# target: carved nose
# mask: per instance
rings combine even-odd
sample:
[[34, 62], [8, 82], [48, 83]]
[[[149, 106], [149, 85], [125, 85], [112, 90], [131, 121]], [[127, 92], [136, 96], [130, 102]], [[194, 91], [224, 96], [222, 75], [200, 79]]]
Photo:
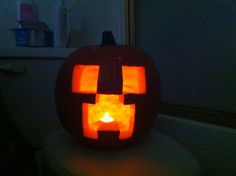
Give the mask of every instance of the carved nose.
[[121, 65], [118, 60], [112, 60], [111, 58], [111, 62], [106, 63], [102, 63], [100, 66], [100, 68], [98, 80], [98, 85], [97, 92], [100, 94], [122, 94], [122, 82], [123, 84], [122, 75], [122, 70]]

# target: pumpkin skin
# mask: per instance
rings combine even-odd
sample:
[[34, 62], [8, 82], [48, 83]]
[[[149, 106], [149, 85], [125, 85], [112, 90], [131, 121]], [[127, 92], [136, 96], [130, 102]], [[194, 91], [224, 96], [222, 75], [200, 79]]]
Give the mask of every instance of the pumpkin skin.
[[[56, 81], [55, 94], [56, 106], [59, 118], [63, 127], [80, 143], [96, 147], [107, 148], [115, 148], [124, 146], [138, 142], [145, 136], [153, 124], [159, 110], [160, 94], [160, 86], [157, 68], [149, 56], [140, 49], [124, 45], [115, 45], [113, 46], [92, 46], [79, 49], [70, 55], [69, 58], [65, 60], [60, 69]], [[123, 95], [123, 104], [126, 105], [134, 104], [135, 106], [134, 125], [131, 137], [119, 139], [116, 131], [108, 131], [100, 138], [95, 139], [87, 137], [84, 133], [83, 120], [83, 103], [96, 104], [96, 94], [108, 95]], [[97, 81], [97, 93], [81, 93], [72, 91], [73, 87], [72, 86], [75, 65], [92, 66], [99, 66], [99, 77]], [[123, 86], [122, 70], [123, 66], [134, 67], [141, 67], [145, 69], [145, 78], [146, 84], [145, 89], [145, 93], [135, 94], [137, 93], [123, 93]]]

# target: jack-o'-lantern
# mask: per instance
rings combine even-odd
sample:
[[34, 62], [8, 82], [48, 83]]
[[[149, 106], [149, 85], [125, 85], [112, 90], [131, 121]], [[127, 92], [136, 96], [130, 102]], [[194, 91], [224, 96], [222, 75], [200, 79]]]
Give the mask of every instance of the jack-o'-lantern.
[[109, 46], [92, 46], [79, 49], [73, 53], [66, 59], [61, 67], [57, 78], [56, 87], [56, 104], [59, 117], [62, 124], [71, 135], [81, 143], [89, 144], [94, 146], [110, 148], [118, 147], [133, 143], [142, 138], [148, 131], [156, 118], [159, 107], [160, 95], [160, 88], [157, 70], [151, 59], [140, 49], [125, 45], [113, 45]]

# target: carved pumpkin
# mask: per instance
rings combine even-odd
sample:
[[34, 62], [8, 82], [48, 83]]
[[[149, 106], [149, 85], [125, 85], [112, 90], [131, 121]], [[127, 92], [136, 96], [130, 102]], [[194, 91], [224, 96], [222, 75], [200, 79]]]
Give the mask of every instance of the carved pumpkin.
[[74, 52], [62, 65], [57, 78], [56, 87], [56, 104], [59, 117], [62, 124], [72, 136], [80, 142], [100, 147], [117, 147], [133, 143], [142, 138], [148, 131], [156, 118], [159, 107], [160, 89], [157, 70], [154, 63], [142, 50], [129, 46], [113, 45], [115, 46], [94, 46], [82, 48]]

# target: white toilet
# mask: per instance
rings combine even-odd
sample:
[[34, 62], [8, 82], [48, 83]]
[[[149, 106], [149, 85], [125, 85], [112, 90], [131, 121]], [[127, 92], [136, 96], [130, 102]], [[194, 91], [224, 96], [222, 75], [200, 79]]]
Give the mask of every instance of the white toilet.
[[27, 144], [31, 145], [31, 149], [35, 151], [36, 159], [40, 162], [40, 150], [42, 147], [44, 139], [47, 135], [53, 132], [61, 129], [60, 124], [56, 115], [56, 110], [54, 104], [54, 84], [57, 72], [61, 64], [62, 60], [31, 60], [27, 59], [0, 59], [0, 87], [1, 97], [3, 102], [6, 106], [12, 119], [11, 120], [14, 124], [21, 136], [23, 136]]
[[20, 133], [33, 148], [38, 148], [43, 150], [42, 155], [39, 155], [38, 160], [43, 159], [42, 165], [38, 162], [40, 170], [42, 168], [42, 176], [49, 176], [56, 175], [65, 176], [70, 175], [74, 176], [79, 175], [134, 175], [141, 174], [156, 175], [157, 173], [161, 176], [175, 176], [180, 175], [184, 176], [199, 175], [199, 165], [194, 156], [175, 140], [156, 131], [152, 131], [143, 144], [128, 148], [116, 151], [99, 151], [82, 146], [75, 145], [70, 137], [61, 126], [57, 116], [54, 100], [54, 85], [57, 73], [63, 60], [59, 60], [35, 59], [31, 60], [23, 59], [10, 59], [6, 60], [0, 60], [0, 91], [2, 92], [3, 100], [7, 107], [11, 115], [12, 120]]
[[3, 100], [8, 109], [13, 121], [21, 134], [34, 148], [42, 147], [41, 146], [44, 139], [48, 134], [61, 128], [59, 121], [56, 115], [56, 111], [54, 103], [54, 83], [56, 78], [56, 74], [61, 64], [61, 60], [56, 61], [54, 60], [36, 60], [18, 59], [16, 60], [10, 59], [6, 60], [0, 60], [0, 78], [1, 84], [0, 90], [2, 94]]

